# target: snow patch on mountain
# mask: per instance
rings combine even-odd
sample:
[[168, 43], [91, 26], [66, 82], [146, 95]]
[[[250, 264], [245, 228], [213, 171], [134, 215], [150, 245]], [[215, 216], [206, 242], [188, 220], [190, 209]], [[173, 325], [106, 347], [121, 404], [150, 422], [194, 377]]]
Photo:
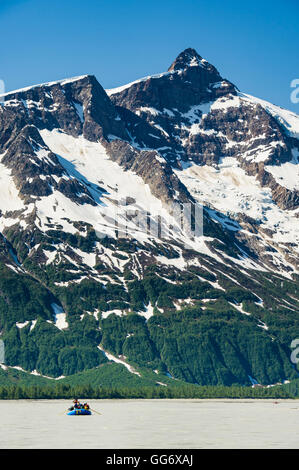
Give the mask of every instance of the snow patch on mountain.
[[62, 307], [56, 304], [57, 303], [52, 303], [51, 306], [55, 316], [55, 326], [61, 330], [69, 328], [67, 327], [69, 326], [67, 321], [66, 320], [66, 315]]
[[125, 90], [138, 83], [148, 81], [146, 80], [152, 79], [159, 78], [169, 75], [175, 72], [165, 72], [163, 73], [162, 73], [151, 75], [141, 78], [129, 83], [116, 88], [108, 89], [105, 90], [108, 96], [110, 96], [114, 94], [119, 93]]
[[[182, 233], [179, 223], [162, 204], [160, 200], [153, 196], [148, 185], [143, 182], [142, 178], [131, 171], [126, 171], [110, 159], [101, 143], [90, 142], [81, 136], [77, 138], [56, 130], [42, 130], [41, 134], [43, 139], [52, 152], [56, 154], [62, 166], [66, 169], [67, 173], [84, 184], [98, 205], [85, 204], [83, 212], [81, 206], [72, 201], [56, 190], [50, 196], [42, 197], [36, 203], [42, 229], [46, 231], [47, 217], [51, 218], [53, 223], [61, 224], [65, 231], [75, 233], [76, 230], [72, 224], [73, 221], [84, 221], [92, 225], [99, 234], [106, 234], [115, 238], [115, 230], [128, 232], [141, 242], [158, 237], [158, 232], [155, 228], [157, 217], [161, 217], [162, 224], [161, 229], [166, 238], [174, 237], [189, 243], [195, 248], [207, 250], [200, 238], [192, 242], [187, 234]], [[147, 212], [151, 215], [151, 231], [148, 235], [145, 219]], [[137, 201], [128, 207], [125, 202], [129, 197], [131, 201]], [[128, 217], [128, 213], [133, 214], [137, 212], [137, 217]], [[174, 227], [172, 232], [168, 231], [170, 226]]]
[[266, 170], [273, 175], [277, 183], [291, 190], [299, 190], [299, 151], [295, 149], [292, 150], [293, 157], [292, 161], [284, 163], [278, 166], [269, 165], [265, 166]]
[[154, 308], [150, 302], [146, 308], [146, 311], [139, 311], [138, 314], [143, 317], [147, 319], [145, 320], [148, 321], [154, 314]]
[[48, 82], [40, 84], [33, 85], [23, 88], [15, 90], [10, 91], [0, 95], [0, 99], [8, 96], [14, 94], [24, 92], [31, 90], [35, 88], [44, 87], [50, 87], [58, 84], [62, 86], [77, 81], [81, 80], [89, 76], [87, 75], [81, 75], [83, 76], [78, 76], [64, 79], [56, 81]]
[[[19, 195], [19, 192], [15, 185], [15, 184], [11, 175], [11, 171], [7, 168], [0, 162], [0, 186], [1, 190], [0, 205], [0, 210], [5, 214], [6, 212], [24, 209], [24, 204], [22, 200]], [[5, 227], [5, 223], [3, 218], [1, 218], [0, 229], [1, 231], [3, 228], [3, 223]], [[3, 154], [0, 158], [3, 158]]]
[[252, 104], [259, 104], [275, 118], [285, 129], [289, 135], [295, 138], [299, 138], [299, 116], [295, 113], [273, 104], [269, 102], [259, 98], [257, 98], [251, 95], [239, 92], [238, 94], [242, 100], [249, 102]]
[[[221, 214], [233, 219], [240, 214], [245, 214], [259, 223], [262, 228], [273, 230], [272, 240], [278, 243], [293, 243], [299, 246], [299, 230], [298, 219], [295, 211], [282, 210], [273, 202], [270, 189], [261, 187], [254, 176], [248, 176], [242, 168], [236, 158], [232, 157], [225, 157], [221, 161], [217, 168], [206, 165], [201, 166], [194, 163], [182, 170], [175, 170], [176, 174], [185, 185], [196, 200], [201, 203], [207, 205], [212, 209], [216, 209]], [[227, 221], [218, 216], [218, 222], [228, 228]], [[267, 241], [267, 235], [264, 236]]]
[[107, 358], [109, 360], [120, 364], [127, 368], [129, 371], [130, 372], [139, 376], [141, 376], [141, 374], [135, 370], [132, 366], [128, 364], [125, 360], [115, 356], [108, 352], [103, 349], [102, 346], [98, 346], [98, 348]]

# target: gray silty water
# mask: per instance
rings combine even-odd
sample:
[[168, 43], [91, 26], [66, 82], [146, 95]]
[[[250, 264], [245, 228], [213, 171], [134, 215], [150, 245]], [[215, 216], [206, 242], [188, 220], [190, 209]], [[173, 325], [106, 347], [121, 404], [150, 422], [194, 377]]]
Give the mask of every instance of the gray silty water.
[[0, 448], [102, 448], [106, 449], [171, 448], [299, 448], [299, 404], [294, 400], [209, 400], [93, 400], [89, 402], [93, 409], [103, 413], [90, 416], [66, 416], [65, 411], [70, 405], [70, 401], [60, 400], [21, 400], [17, 401], [0, 401], [1, 426], [0, 431]]

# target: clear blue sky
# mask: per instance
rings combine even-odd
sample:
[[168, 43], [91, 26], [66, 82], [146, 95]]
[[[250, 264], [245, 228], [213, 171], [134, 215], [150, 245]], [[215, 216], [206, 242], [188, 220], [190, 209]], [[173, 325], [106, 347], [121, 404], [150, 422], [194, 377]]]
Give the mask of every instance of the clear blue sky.
[[242, 0], [96, 0], [0, 0], [0, 33], [1, 39], [0, 76], [5, 82], [7, 91], [30, 85], [88, 73], [94, 74], [105, 88], [115, 87], [147, 75], [165, 71], [178, 54], [187, 47], [193, 47], [205, 58], [216, 66], [222, 75], [232, 81], [243, 91], [265, 99], [299, 113], [299, 106], [290, 102], [290, 82], [299, 77], [299, 0], [253, 0], [249, 2]]

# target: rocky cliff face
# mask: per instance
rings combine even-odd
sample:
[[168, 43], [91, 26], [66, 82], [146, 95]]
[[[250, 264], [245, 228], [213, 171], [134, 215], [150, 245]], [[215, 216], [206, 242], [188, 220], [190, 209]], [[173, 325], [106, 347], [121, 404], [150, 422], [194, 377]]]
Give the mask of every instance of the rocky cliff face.
[[[294, 375], [288, 356], [289, 343], [299, 327], [297, 323], [298, 304], [299, 116], [241, 92], [193, 49], [187, 49], [180, 54], [166, 72], [141, 79], [122, 87], [105, 91], [93, 76], [88, 75], [27, 88], [6, 94], [0, 109], [1, 258], [3, 282], [0, 286], [0, 328], [6, 338], [9, 364], [55, 376], [98, 366], [103, 358], [97, 346], [117, 356], [125, 356], [136, 365], [171, 373], [174, 377], [197, 383], [247, 383], [254, 376], [266, 384]], [[9, 282], [34, 285], [23, 295], [22, 308], [6, 289]], [[84, 353], [79, 339], [72, 336], [74, 329], [82, 332], [83, 318], [89, 332], [85, 334]], [[52, 360], [47, 361], [41, 338], [54, 336], [49, 351]], [[273, 368], [265, 358], [265, 351], [275, 357]], [[35, 352], [28, 360], [28, 344]], [[28, 291], [39, 292], [31, 298]]]
[[298, 189], [291, 191], [278, 183], [265, 168], [266, 165], [277, 166], [293, 160], [293, 153], [298, 151], [298, 140], [291, 137], [284, 126], [261, 104], [239, 92], [235, 86], [222, 78], [214, 67], [204, 60], [192, 49], [187, 49], [175, 60], [166, 73], [138, 81], [122, 89], [108, 90], [111, 100], [119, 106], [125, 107], [147, 120], [148, 123], [162, 130], [170, 145], [161, 151], [173, 164], [178, 165], [180, 161], [191, 161], [197, 164], [217, 165], [224, 156], [236, 157], [248, 175], [258, 176], [260, 183], [272, 189], [273, 198], [283, 209], [296, 209], [298, 205]]
[[[290, 216], [296, 217], [298, 205], [298, 118], [291, 113], [286, 116], [284, 111], [276, 107], [239, 92], [235, 86], [221, 77], [217, 70], [192, 49], [188, 49], [179, 55], [166, 73], [146, 78], [120, 88], [108, 91], [112, 101], [117, 105], [128, 109], [143, 118], [152, 126], [162, 131], [168, 143], [157, 150], [174, 169], [185, 169], [188, 164], [198, 171], [202, 174], [213, 169], [220, 172], [225, 161], [226, 173], [230, 172], [235, 186], [239, 186], [240, 171], [236, 176], [236, 166], [243, 170], [249, 181], [257, 183], [257, 193], [264, 188], [267, 194], [272, 200], [276, 211], [282, 210], [291, 211]], [[262, 235], [260, 245], [255, 238], [255, 251], [259, 258], [263, 259], [265, 239]], [[235, 215], [241, 223], [247, 213], [244, 208], [248, 201], [244, 202]], [[297, 253], [286, 247], [289, 261], [297, 267]], [[221, 200], [216, 208], [224, 209], [225, 213], [231, 213], [230, 200], [226, 207]], [[210, 205], [209, 197], [202, 195], [198, 198], [192, 195], [203, 204]], [[265, 263], [274, 267], [276, 263], [268, 253], [264, 259]], [[294, 170], [294, 179], [285, 176], [285, 169]], [[176, 173], [183, 182], [184, 171]], [[293, 123], [295, 129], [292, 133], [288, 120]], [[250, 234], [246, 242], [253, 246]], [[245, 190], [244, 199], [250, 199]], [[257, 213], [252, 210], [253, 220]], [[272, 242], [268, 239], [266, 243], [273, 246]], [[272, 226], [267, 228], [273, 233]]]

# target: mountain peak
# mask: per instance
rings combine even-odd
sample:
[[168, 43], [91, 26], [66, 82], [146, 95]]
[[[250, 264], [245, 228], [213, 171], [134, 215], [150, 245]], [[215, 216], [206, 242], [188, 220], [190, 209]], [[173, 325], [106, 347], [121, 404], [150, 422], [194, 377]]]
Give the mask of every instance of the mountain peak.
[[169, 71], [179, 70], [194, 66], [202, 66], [206, 63], [207, 65], [207, 61], [202, 58], [197, 52], [195, 49], [191, 48], [187, 48], [179, 54], [168, 70]]

